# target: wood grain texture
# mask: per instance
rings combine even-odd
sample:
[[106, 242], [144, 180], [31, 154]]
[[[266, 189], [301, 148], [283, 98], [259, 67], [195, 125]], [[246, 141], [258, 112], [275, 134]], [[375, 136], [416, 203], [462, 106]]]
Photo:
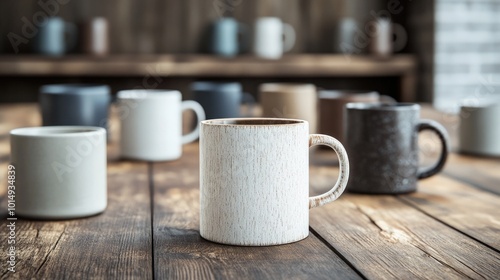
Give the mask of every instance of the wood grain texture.
[[151, 75], [152, 69], [158, 76], [168, 76], [195, 77], [199, 76], [212, 77], [312, 77], [347, 76], [357, 77], [370, 76], [399, 76], [404, 75], [416, 67], [416, 62], [412, 55], [397, 55], [387, 60], [378, 60], [369, 56], [354, 56], [347, 60], [341, 55], [325, 55], [289, 54], [278, 60], [272, 60], [260, 59], [250, 55], [228, 59], [205, 55], [115, 55], [104, 57], [98, 57], [82, 55], [74, 55], [61, 58], [53, 58], [33, 55], [13, 56], [0, 56], [0, 75], [33, 76], [48, 76], [52, 75], [65, 76], [142, 76]]
[[422, 211], [440, 221], [452, 227], [497, 250], [500, 251], [500, 218], [498, 210], [500, 203], [500, 198], [499, 196], [476, 189], [458, 181], [442, 176], [436, 176], [419, 182], [419, 192], [404, 196], [399, 197], [412, 204]]
[[458, 180], [462, 181], [474, 186], [500, 195], [500, 158], [473, 156], [474, 155], [451, 154], [443, 173]]
[[370, 279], [433, 279], [480, 278], [493, 279], [498, 275], [500, 258], [497, 252], [469, 238], [426, 215], [391, 196], [373, 196], [346, 194], [340, 199], [324, 207], [311, 210], [311, 228], [335, 248], [353, 265], [365, 276]]
[[185, 145], [184, 155], [180, 160], [172, 162], [154, 164], [154, 186], [155, 190], [154, 209], [154, 232], [155, 240], [154, 249], [156, 273], [156, 278], [161, 279], [195, 278], [210, 279], [267, 279], [271, 278], [288, 279], [302, 279], [306, 278], [323, 279], [347, 279], [360, 278], [338, 256], [313, 235], [300, 242], [280, 246], [262, 247], [242, 247], [221, 245], [203, 240], [199, 234], [199, 173], [198, 148], [196, 144]]
[[[152, 278], [151, 231], [147, 165], [143, 163], [117, 162], [116, 149], [111, 142], [108, 169], [108, 207], [104, 214], [84, 219], [57, 221], [40, 221], [20, 219], [16, 222], [18, 261], [15, 274], [8, 272], [6, 265], [2, 266], [1, 279], [68, 279], [91, 278]], [[41, 124], [37, 105], [5, 105], [0, 108], [0, 125], [3, 134], [12, 127], [35, 126]], [[6, 205], [4, 200], [6, 185], [4, 174], [6, 164], [1, 154], [0, 173], [2, 194], [0, 198], [4, 210]], [[0, 145], [2, 153], [9, 140], [2, 137]], [[0, 243], [7, 244], [6, 235], [2, 233]], [[5, 229], [6, 223], [5, 216], [2, 215], [1, 227]]]

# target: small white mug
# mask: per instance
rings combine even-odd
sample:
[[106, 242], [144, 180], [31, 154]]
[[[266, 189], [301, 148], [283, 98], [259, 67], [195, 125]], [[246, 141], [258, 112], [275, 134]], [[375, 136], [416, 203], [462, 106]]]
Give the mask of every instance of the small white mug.
[[460, 110], [459, 148], [461, 152], [489, 156], [500, 156], [500, 101], [494, 102], [485, 102], [484, 104], [470, 105], [462, 105]]
[[11, 163], [15, 174], [16, 212], [22, 216], [41, 219], [65, 219], [89, 216], [103, 212], [107, 205], [106, 129], [97, 127], [75, 126], [46, 126], [14, 129], [10, 132], [11, 146]]
[[286, 52], [292, 49], [295, 43], [295, 33], [294, 28], [290, 25], [282, 22], [281, 19], [274, 17], [263, 17], [255, 20], [254, 33], [253, 51], [256, 56], [271, 59], [278, 59]]
[[[201, 125], [200, 144], [200, 233], [203, 238], [214, 242], [233, 245], [254, 246], [263, 246], [284, 244], [298, 241], [307, 237], [309, 233], [309, 209], [326, 204], [337, 199], [345, 189], [349, 175], [349, 161], [344, 147], [334, 138], [326, 135], [310, 134], [307, 121], [290, 119], [263, 118], [221, 119], [203, 121]], [[309, 146], [324, 145], [331, 147], [338, 154], [340, 170], [338, 180], [331, 190], [319, 196], [309, 197]]]
[[[180, 92], [175, 90], [125, 90], [118, 92], [118, 109], [121, 122], [121, 156], [125, 158], [150, 161], [165, 161], [178, 159], [182, 154], [182, 145], [195, 141], [199, 135], [199, 122], [205, 119], [205, 114], [201, 105], [193, 100], [182, 101], [182, 97]], [[182, 112], [189, 109], [193, 110], [197, 116], [198, 124], [190, 133], [182, 136]]]

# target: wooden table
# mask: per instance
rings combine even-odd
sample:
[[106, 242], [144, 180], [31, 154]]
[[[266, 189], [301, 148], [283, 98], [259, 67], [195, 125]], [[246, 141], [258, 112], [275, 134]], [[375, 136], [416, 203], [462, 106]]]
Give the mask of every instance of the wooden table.
[[[16, 228], [17, 248], [16, 274], [9, 272], [6, 265], [7, 243], [6, 214], [2, 218], [1, 234], [2, 254], [2, 278], [73, 279], [89, 278], [104, 279], [179, 279], [387, 279], [500, 279], [500, 160], [496, 158], [482, 158], [452, 153], [443, 173], [419, 182], [419, 192], [406, 195], [380, 195], [376, 196], [345, 194], [339, 200], [310, 212], [310, 235], [305, 240], [288, 245], [267, 247], [241, 247], [220, 245], [203, 240], [199, 235], [198, 144], [185, 145], [183, 157], [177, 161], [157, 163], [122, 161], [117, 157], [116, 118], [111, 124], [113, 140], [108, 147], [108, 165], [109, 204], [105, 213], [90, 218], [62, 221], [37, 221], [18, 219]], [[0, 105], [0, 172], [2, 209], [6, 209], [6, 167], [8, 163], [8, 131], [15, 127], [40, 125], [40, 120], [36, 105]], [[324, 160], [328, 156], [321, 153], [313, 157], [311, 170], [311, 194], [323, 192], [336, 177], [336, 168]], [[455, 134], [456, 120], [426, 108], [423, 114], [443, 122]], [[439, 148], [432, 147], [432, 136], [423, 141], [425, 154], [432, 157]]]

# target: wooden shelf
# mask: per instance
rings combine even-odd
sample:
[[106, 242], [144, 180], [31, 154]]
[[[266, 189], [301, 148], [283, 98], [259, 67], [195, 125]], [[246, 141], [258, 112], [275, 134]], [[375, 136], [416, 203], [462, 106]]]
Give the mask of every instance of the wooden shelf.
[[386, 59], [382, 59], [370, 56], [352, 56], [321, 54], [289, 54], [278, 60], [265, 60], [250, 55], [233, 58], [224, 58], [208, 55], [114, 55], [103, 57], [99, 57], [83, 55], [70, 55], [62, 57], [51, 57], [35, 55], [6, 55], [0, 56], [0, 76], [15, 76], [38, 77], [54, 76], [69, 77], [201, 77], [234, 78], [273, 78], [282, 77], [286, 78], [301, 77], [382, 77], [393, 76], [401, 78], [401, 101], [415, 101], [415, 73], [417, 64], [414, 55], [396, 55]]
[[384, 60], [368, 56], [319, 55], [288, 55], [279, 60], [265, 60], [250, 56], [244, 56], [228, 59], [205, 55], [114, 55], [106, 57], [97, 57], [82, 55], [73, 55], [61, 57], [52, 57], [29, 55], [18, 55], [0, 56], [0, 75], [29, 76], [48, 76], [52, 75], [65, 76], [141, 76], [145, 75], [172, 76], [251, 77], [314, 77], [337, 76], [401, 76], [414, 71], [416, 67], [416, 59], [411, 55], [397, 55]]

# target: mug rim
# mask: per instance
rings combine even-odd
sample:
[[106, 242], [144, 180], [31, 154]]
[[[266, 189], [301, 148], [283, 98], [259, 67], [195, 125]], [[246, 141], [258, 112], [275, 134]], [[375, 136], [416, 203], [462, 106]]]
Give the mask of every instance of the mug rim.
[[64, 95], [66, 94], [83, 95], [93, 94], [98, 95], [110, 95], [111, 91], [110, 86], [105, 84], [79, 83], [69, 83], [65, 84], [50, 84], [42, 85], [39, 89], [40, 94], [55, 95]]
[[318, 91], [318, 95], [320, 99], [325, 99], [329, 100], [334, 99], [342, 99], [346, 97], [358, 96], [363, 97], [371, 97], [369, 96], [379, 97], [380, 93], [376, 91], [372, 90], [357, 90], [353, 89], [343, 90], [331, 90], [323, 89]]
[[[202, 125], [214, 126], [225, 127], [262, 127], [288, 126], [303, 125], [308, 123], [307, 121], [298, 119], [276, 118], [222, 118], [220, 119], [213, 119], [201, 121]], [[242, 123], [235, 123], [237, 122], [244, 122]], [[265, 123], [269, 121], [271, 123]]]
[[191, 83], [190, 87], [191, 91], [207, 92], [214, 91], [242, 91], [242, 87], [241, 83], [237, 82], [227, 82], [209, 81], [205, 81], [201, 80], [203, 81], [196, 81], [192, 83]]
[[500, 100], [482, 100], [484, 101], [479, 101], [475, 104], [461, 104], [460, 106], [460, 110], [475, 109], [483, 109], [495, 107], [500, 107]]
[[122, 100], [136, 100], [143, 99], [164, 98], [168, 98], [173, 96], [180, 97], [182, 96], [178, 90], [162, 89], [129, 89], [125, 90], [121, 90], [117, 92], [117, 99]]
[[386, 103], [375, 103], [355, 102], [351, 102], [344, 105], [347, 110], [374, 111], [397, 111], [412, 110], [416, 110], [420, 109], [420, 105], [416, 103], [408, 103], [406, 102], [390, 104]]
[[45, 138], [78, 137], [85, 136], [90, 134], [99, 133], [106, 135], [106, 131], [103, 127], [87, 126], [41, 126], [37, 127], [25, 127], [13, 129], [10, 131], [10, 135], [18, 137], [39, 138]]
[[259, 85], [259, 90], [260, 92], [271, 93], [280, 93], [301, 90], [312, 90], [315, 92], [317, 91], [317, 87], [314, 84], [310, 83], [302, 83], [284, 82], [282, 83], [278, 82], [276, 83], [263, 83]]

